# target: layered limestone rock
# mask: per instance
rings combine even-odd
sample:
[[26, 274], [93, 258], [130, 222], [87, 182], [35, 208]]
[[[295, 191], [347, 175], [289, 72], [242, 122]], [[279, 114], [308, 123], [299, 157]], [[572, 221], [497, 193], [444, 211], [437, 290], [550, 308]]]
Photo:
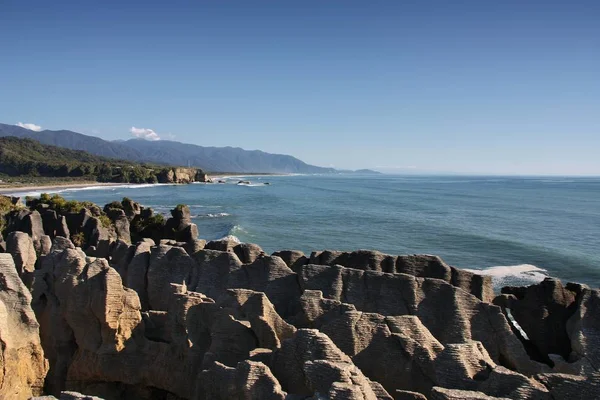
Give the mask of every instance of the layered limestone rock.
[[418, 317], [412, 315], [398, 316], [384, 316], [380, 314], [355, 311], [354, 306], [323, 298], [321, 292], [306, 290], [302, 297], [303, 318], [297, 319], [317, 328], [328, 336], [361, 370], [369, 378], [380, 383], [391, 393], [398, 391], [414, 391], [430, 395], [433, 386], [453, 388], [467, 388], [480, 391], [490, 395], [502, 395], [507, 392], [520, 396], [536, 395], [540, 398], [547, 395], [547, 390], [536, 382], [520, 374], [510, 375], [509, 371], [498, 365], [492, 360], [481, 343], [474, 341], [444, 345], [437, 340], [421, 322]]
[[177, 205], [171, 212], [172, 217], [168, 219], [166, 223], [164, 236], [165, 238], [174, 239], [180, 242], [189, 242], [198, 238], [198, 229], [196, 224], [192, 223], [189, 207], [184, 205]]
[[440, 343], [464, 343], [472, 340], [481, 341], [493, 360], [529, 375], [546, 371], [545, 365], [531, 361], [522, 344], [512, 332], [509, 325], [500, 308], [484, 302], [472, 295], [440, 279], [420, 278], [405, 274], [394, 274], [345, 268], [340, 266], [333, 267], [309, 264], [302, 267], [299, 275], [302, 288], [306, 290], [320, 290], [326, 298], [353, 305], [357, 310], [391, 316], [416, 315], [423, 324]]
[[0, 378], [0, 399], [24, 399], [41, 394], [48, 366], [40, 341], [39, 326], [31, 306], [31, 295], [17, 274], [17, 270], [10, 254], [0, 254]]
[[[257, 376], [260, 382], [245, 382], [235, 389], [241, 398], [260, 398], [270, 392], [275, 398], [284, 394], [264, 364], [248, 362], [254, 350], [261, 348], [283, 352], [273, 354], [274, 364], [285, 362], [293, 348], [303, 345], [310, 354], [335, 354], [333, 363], [327, 358], [308, 358], [299, 366], [307, 377], [306, 385], [296, 394], [326, 389], [332, 398], [392, 398], [376, 396], [372, 393], [385, 393], [381, 386], [371, 382], [323, 335], [315, 332], [298, 336], [294, 327], [286, 323], [277, 313], [265, 294], [248, 290], [231, 290], [217, 303], [199, 293], [189, 292], [184, 285], [170, 285], [171, 291], [164, 294], [169, 303], [166, 312], [150, 311], [143, 314], [137, 295], [133, 290], [123, 287], [119, 273], [108, 265], [107, 260], [88, 257], [79, 249], [67, 248], [58, 252], [60, 244], [55, 242], [55, 249], [45, 258], [34, 287], [34, 303], [40, 320], [44, 344], [48, 349], [50, 364], [47, 386], [52, 394], [57, 394], [67, 388], [86, 393], [99, 394], [98, 382], [115, 382], [114, 386], [102, 386], [102, 393], [108, 398], [119, 398], [122, 385], [129, 387], [150, 387], [187, 399], [212, 397], [193, 397], [224, 390], [222, 397], [232, 395], [226, 387], [214, 388], [214, 374], [250, 377]], [[195, 381], [208, 385], [199, 389], [189, 383]]]
[[18, 275], [26, 286], [30, 288], [32, 283], [35, 266], [37, 259], [36, 249], [30, 235], [23, 232], [16, 231], [9, 234], [6, 243], [6, 251], [12, 255]]
[[[268, 255], [258, 246], [229, 239], [207, 242], [196, 238], [188, 207], [177, 206], [166, 224], [149, 210], [128, 199], [107, 205], [105, 212], [89, 204], [79, 212], [61, 215], [39, 204], [43, 229], [38, 231], [34, 212], [13, 212], [8, 225], [23, 227], [28, 233], [10, 231], [6, 241], [9, 254], [0, 256], [0, 327], [2, 375], [0, 379], [0, 398], [26, 398], [44, 393], [62, 398], [146, 399], [150, 400], [257, 399], [289, 400], [300, 399], [563, 399], [600, 397], [600, 291], [551, 279], [527, 288], [505, 288], [492, 305], [490, 280], [449, 266], [437, 257], [423, 255], [393, 256], [371, 251], [341, 252], [325, 251], [306, 256], [300, 251], [285, 250]], [[32, 287], [30, 297], [19, 276]], [[106, 214], [113, 220], [110, 228], [104, 226]]]
[[338, 348], [333, 343], [326, 335], [316, 330], [306, 329], [300, 329], [294, 337], [283, 342], [282, 347], [273, 353], [271, 367], [284, 390], [292, 394], [304, 395], [308, 397], [317, 393], [328, 399], [352, 399], [359, 400], [392, 399], [392, 397], [376, 383], [371, 381], [352, 363], [351, 359]]
[[474, 295], [483, 301], [490, 302], [494, 296], [491, 277], [479, 275], [449, 266], [440, 257], [429, 255], [413, 255], [393, 256], [384, 254], [376, 251], [364, 250], [349, 252], [328, 251], [312, 252], [308, 263], [312, 264], [333, 266], [338, 265], [350, 268], [372, 271], [409, 274], [417, 277], [441, 279]]
[[576, 374], [592, 374], [600, 370], [600, 291], [591, 289], [585, 285], [571, 284], [564, 286], [557, 279], [547, 278], [541, 283], [524, 288], [507, 287], [502, 290], [503, 294], [493, 301], [511, 314], [533, 348], [532, 355], [546, 361], [553, 366], [555, 371]]
[[200, 169], [192, 168], [170, 168], [166, 169], [157, 175], [159, 183], [172, 183], [183, 184], [195, 182], [210, 182], [210, 177]]

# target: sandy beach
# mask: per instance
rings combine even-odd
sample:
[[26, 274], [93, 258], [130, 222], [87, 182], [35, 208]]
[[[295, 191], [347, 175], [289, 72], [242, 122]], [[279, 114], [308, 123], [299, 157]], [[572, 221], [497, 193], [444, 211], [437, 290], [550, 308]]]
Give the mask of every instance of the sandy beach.
[[24, 184], [19, 185], [11, 184], [0, 184], [0, 194], [7, 195], [14, 193], [20, 193], [26, 191], [33, 191], [44, 190], [50, 193], [57, 190], [72, 188], [82, 188], [94, 186], [113, 186], [124, 185], [121, 183], [103, 183], [91, 181], [87, 182], [73, 183], [55, 184], [42, 185], [34, 184], [30, 185]]

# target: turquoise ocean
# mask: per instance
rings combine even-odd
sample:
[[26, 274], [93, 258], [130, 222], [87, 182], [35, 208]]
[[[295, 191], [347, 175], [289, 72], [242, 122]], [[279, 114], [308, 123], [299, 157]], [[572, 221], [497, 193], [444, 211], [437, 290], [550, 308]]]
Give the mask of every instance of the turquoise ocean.
[[[87, 200], [102, 204], [128, 197], [165, 215], [179, 202], [189, 205], [201, 238], [210, 240], [233, 235], [243, 242], [256, 243], [268, 252], [284, 249], [297, 249], [309, 253], [315, 250], [343, 250], [372, 249], [391, 254], [435, 253], [453, 266], [476, 270], [492, 275], [496, 286], [533, 283], [541, 280], [547, 275], [600, 287], [600, 178], [531, 177], [404, 176], [384, 175], [298, 175], [294, 176], [256, 176], [242, 178], [251, 180], [251, 185], [238, 185], [239, 177], [228, 177], [225, 184], [155, 185], [130, 185], [61, 190], [60, 194], [68, 199]], [[22, 195], [35, 195], [41, 192], [23, 192]]]

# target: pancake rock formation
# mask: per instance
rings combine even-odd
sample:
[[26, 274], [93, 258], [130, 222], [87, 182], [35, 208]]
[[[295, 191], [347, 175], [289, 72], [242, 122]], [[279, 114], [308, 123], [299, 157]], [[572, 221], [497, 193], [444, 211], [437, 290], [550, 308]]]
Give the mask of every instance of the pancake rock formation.
[[0, 399], [146, 399], [150, 400], [259, 399], [288, 400], [305, 399], [384, 400], [399, 399], [600, 399], [600, 291], [550, 278], [530, 287], [506, 287], [495, 297], [490, 279], [450, 266], [438, 257], [427, 255], [396, 256], [363, 250], [352, 252], [319, 251], [308, 255], [289, 249], [269, 255], [256, 245], [226, 239], [208, 242], [200, 239], [187, 207], [177, 205], [166, 222], [154, 217], [153, 211], [126, 198], [102, 208], [88, 203], [78, 210], [31, 201], [29, 208], [7, 214], [5, 254], [0, 254]]

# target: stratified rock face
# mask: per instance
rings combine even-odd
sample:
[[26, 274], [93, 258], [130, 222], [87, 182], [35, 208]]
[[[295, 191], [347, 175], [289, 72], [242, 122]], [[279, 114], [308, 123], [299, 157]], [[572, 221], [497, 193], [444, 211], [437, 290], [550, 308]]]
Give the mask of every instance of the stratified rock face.
[[372, 387], [372, 382], [354, 365], [349, 357], [336, 347], [328, 336], [316, 330], [300, 329], [293, 338], [284, 341], [281, 348], [274, 352], [271, 366], [284, 390], [290, 393], [309, 396], [315, 393], [320, 393], [332, 399], [357, 399], [374, 400], [380, 398], [392, 398], [384, 392], [385, 397], [378, 397]]
[[543, 354], [558, 354], [567, 360], [571, 351], [571, 346], [566, 327], [567, 322], [575, 310], [576, 293], [564, 288], [560, 281], [548, 278], [536, 285], [532, 285], [528, 288], [504, 288], [501, 292], [507, 296], [501, 296], [495, 300], [495, 303], [511, 310], [513, 316], [537, 348]]
[[462, 343], [474, 340], [482, 342], [492, 359], [497, 362], [501, 360], [507, 365], [528, 374], [543, 372], [545, 366], [531, 361], [522, 344], [512, 332], [500, 308], [484, 302], [467, 292], [439, 279], [419, 278], [405, 274], [392, 274], [373, 271], [366, 271], [341, 267], [318, 266], [309, 264], [301, 268], [300, 279], [302, 289], [320, 290], [326, 298], [353, 305], [357, 310], [391, 316], [408, 315], [416, 315], [436, 339], [442, 343]]
[[267, 366], [260, 362], [249, 361], [247, 360], [239, 363], [236, 368], [232, 368], [217, 362], [210, 368], [202, 372], [199, 377], [197, 386], [199, 389], [195, 396], [198, 399], [229, 400], [285, 400], [286, 394], [282, 390], [280, 385]]
[[[0, 291], [0, 313], [14, 316], [0, 319], [3, 363], [19, 373], [2, 375], [0, 390], [29, 390], [25, 396], [39, 394], [45, 377], [45, 392], [63, 398], [91, 395], [112, 400], [271, 399], [275, 400], [318, 399], [550, 399], [600, 398], [600, 292], [584, 286], [549, 280], [527, 288], [505, 288], [493, 305], [490, 280], [445, 264], [439, 257], [424, 255], [393, 256], [371, 251], [341, 252], [315, 252], [309, 257], [298, 251], [286, 250], [267, 255], [259, 246], [227, 239], [207, 242], [196, 238], [197, 231], [187, 206], [176, 206], [166, 224], [152, 217], [152, 211], [128, 199], [106, 206], [112, 220], [123, 226], [102, 227], [100, 210], [87, 209], [64, 218], [65, 229], [60, 228], [60, 217], [41, 207], [48, 235], [40, 234], [35, 241], [23, 232], [12, 232], [6, 245], [17, 261], [5, 254], [10, 279], [0, 279], [0, 284], [20, 289]], [[7, 351], [35, 345], [42, 346], [50, 367], [46, 376], [44, 359]], [[84, 251], [58, 232], [71, 229], [85, 237]], [[18, 225], [32, 213], [11, 214], [12, 227]], [[30, 301], [39, 323], [39, 333], [29, 307]], [[153, 238], [137, 241], [148, 228]], [[31, 285], [31, 298], [18, 276]], [[4, 299], [16, 292], [18, 301]]]
[[304, 254], [303, 252], [296, 250], [283, 250], [281, 251], [275, 252], [271, 255], [280, 257], [294, 272], [299, 272], [300, 267], [304, 265], [308, 264], [309, 260]]
[[206, 174], [202, 170], [194, 168], [171, 168], [164, 171], [157, 176], [159, 183], [172, 183], [185, 184], [195, 182], [209, 182], [210, 180]]
[[493, 301], [505, 310], [509, 311], [526, 335], [537, 356], [547, 359], [554, 367], [554, 371], [583, 375], [592, 374], [600, 370], [600, 291], [591, 289], [583, 285], [571, 284], [564, 286], [556, 279], [547, 278], [541, 283], [524, 288], [503, 287], [502, 294]]
[[6, 245], [7, 246], [6, 251], [12, 255], [15, 265], [17, 271], [19, 276], [25, 285], [29, 288], [31, 285], [35, 268], [35, 264], [37, 260], [36, 250], [30, 235], [23, 232], [15, 231], [17, 232], [12, 232], [8, 235]]
[[188, 206], [180, 205], [173, 209], [171, 212], [172, 217], [167, 220], [164, 230], [164, 238], [173, 239], [179, 242], [191, 242], [198, 239], [198, 230], [197, 225], [191, 222], [191, 214]]
[[0, 356], [0, 399], [24, 399], [41, 394], [48, 366], [40, 343], [39, 326], [30, 305], [31, 301], [31, 295], [19, 277], [12, 258], [10, 254], [0, 254], [0, 341], [1, 345]]
[[360, 250], [353, 252], [326, 251], [312, 253], [309, 260], [310, 264], [334, 266], [339, 265], [350, 268], [390, 273], [401, 273], [419, 277], [441, 279], [474, 295], [480, 299], [489, 302], [493, 299], [493, 290], [491, 277], [478, 275], [449, 266], [440, 257], [429, 255], [417, 255], [395, 256], [387, 255], [376, 251]]

